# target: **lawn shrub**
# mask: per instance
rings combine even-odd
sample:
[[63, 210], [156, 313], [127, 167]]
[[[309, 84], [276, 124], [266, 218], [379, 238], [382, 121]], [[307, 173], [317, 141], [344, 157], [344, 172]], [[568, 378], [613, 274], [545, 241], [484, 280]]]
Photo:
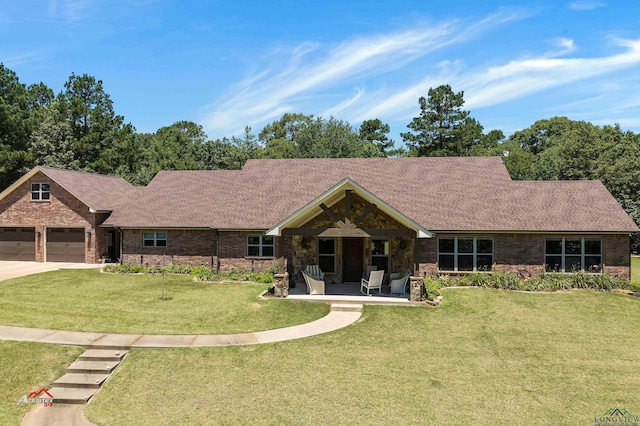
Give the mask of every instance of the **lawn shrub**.
[[217, 272], [211, 268], [206, 266], [199, 266], [179, 265], [169, 264], [162, 267], [158, 266], [150, 266], [146, 267], [141, 265], [127, 264], [107, 264], [104, 269], [105, 272], [126, 274], [133, 273], [158, 274], [170, 274], [191, 275], [198, 281], [204, 282], [227, 281], [266, 283], [274, 283], [274, 275], [273, 271], [255, 272], [243, 269], [236, 269], [226, 272]]
[[425, 277], [423, 281], [423, 298], [427, 300], [432, 301], [436, 299], [436, 297], [441, 295], [440, 289], [447, 286], [449, 280], [445, 277], [433, 276], [435, 277]]
[[[609, 291], [619, 289], [633, 289], [634, 287], [630, 282], [622, 278], [601, 274], [589, 274], [582, 272], [578, 272], [570, 274], [550, 273], [542, 273], [528, 280], [522, 279], [515, 274], [509, 273], [479, 274], [467, 274], [459, 276], [450, 276], [446, 281], [441, 281], [442, 287], [451, 286], [470, 286], [509, 290], [534, 291], [559, 291], [573, 289], [588, 289]], [[425, 287], [427, 286], [425, 278]]]

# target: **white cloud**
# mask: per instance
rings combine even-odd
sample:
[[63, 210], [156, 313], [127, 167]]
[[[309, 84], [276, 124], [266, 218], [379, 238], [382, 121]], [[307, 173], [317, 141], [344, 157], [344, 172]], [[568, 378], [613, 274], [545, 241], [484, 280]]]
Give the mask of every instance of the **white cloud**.
[[606, 3], [600, 1], [594, 0], [580, 0], [569, 3], [569, 8], [576, 11], [584, 11], [591, 10], [606, 6]]
[[514, 61], [502, 66], [494, 67], [466, 76], [460, 81], [460, 85], [465, 88], [466, 102], [465, 107], [470, 108], [479, 108], [506, 102], [510, 100], [529, 95], [536, 92], [609, 73], [640, 64], [640, 39], [638, 40], [619, 40], [620, 45], [628, 48], [626, 52], [609, 56], [593, 58], [552, 58], [529, 59]]
[[[247, 77], [222, 96], [210, 107], [203, 120], [204, 128], [211, 134], [225, 135], [236, 132], [247, 124], [254, 127], [267, 117], [276, 116], [273, 111], [295, 110], [299, 100], [304, 97], [308, 101], [318, 96], [321, 90], [330, 90], [353, 81], [360, 86], [363, 81], [387, 75], [411, 64], [435, 51], [451, 45], [462, 43], [497, 25], [521, 18], [524, 14], [512, 11], [504, 10], [477, 22], [464, 25], [457, 21], [449, 21], [438, 24], [421, 25], [405, 30], [351, 39], [335, 46], [326, 46], [310, 42], [288, 49], [281, 48], [275, 49], [269, 55], [271, 64], [281, 64]], [[363, 99], [365, 89], [361, 88], [362, 92], [350, 97], [343, 97], [333, 105], [317, 106], [314, 112], [327, 111], [334, 113], [356, 109]]]

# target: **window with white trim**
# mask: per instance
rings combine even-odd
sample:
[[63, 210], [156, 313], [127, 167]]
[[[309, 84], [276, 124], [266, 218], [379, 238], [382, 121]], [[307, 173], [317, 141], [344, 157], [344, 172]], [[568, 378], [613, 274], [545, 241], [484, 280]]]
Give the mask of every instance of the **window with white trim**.
[[371, 264], [376, 266], [378, 270], [383, 270], [389, 272], [389, 239], [372, 239], [371, 246], [371, 255], [372, 257]]
[[31, 183], [31, 200], [36, 201], [46, 201], [50, 200], [50, 183]]
[[598, 273], [602, 272], [602, 247], [601, 238], [566, 237], [568, 238], [547, 238], [545, 241], [545, 270], [548, 272], [574, 272], [581, 271], [593, 273]]
[[493, 239], [485, 237], [440, 237], [438, 240], [438, 270], [443, 271], [466, 272], [489, 271], [492, 269], [494, 255], [493, 252]]
[[167, 247], [167, 232], [143, 232], [143, 247]]
[[335, 239], [331, 238], [319, 238], [318, 242], [319, 264], [320, 269], [325, 273], [334, 273], [336, 269], [335, 266], [336, 248]]
[[274, 236], [269, 235], [255, 234], [251, 234], [247, 236], [247, 256], [252, 257], [273, 257], [275, 253], [275, 240]]

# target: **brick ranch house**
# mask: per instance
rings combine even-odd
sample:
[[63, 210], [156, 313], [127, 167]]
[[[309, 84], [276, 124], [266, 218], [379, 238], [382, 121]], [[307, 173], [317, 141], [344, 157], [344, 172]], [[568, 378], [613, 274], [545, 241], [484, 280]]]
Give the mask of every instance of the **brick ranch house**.
[[162, 171], [145, 187], [133, 187], [121, 178], [43, 167], [34, 168], [0, 194], [0, 260], [61, 261], [96, 263], [107, 260], [146, 265], [169, 263], [211, 266], [223, 271], [238, 267], [259, 270], [276, 266], [300, 282], [300, 272], [307, 264], [320, 264], [327, 282], [357, 282], [369, 263], [391, 272], [407, 268], [419, 277], [440, 272], [505, 271], [532, 276], [546, 269], [564, 272], [581, 270], [630, 278], [629, 234], [640, 230], [599, 181], [512, 181], [500, 157], [470, 157], [462, 158], [418, 158], [249, 160], [242, 170], [192, 171]]

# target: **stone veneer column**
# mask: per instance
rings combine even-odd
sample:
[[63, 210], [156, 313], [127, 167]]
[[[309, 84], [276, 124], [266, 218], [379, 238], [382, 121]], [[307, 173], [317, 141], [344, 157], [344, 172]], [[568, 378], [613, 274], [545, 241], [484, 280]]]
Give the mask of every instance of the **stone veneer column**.
[[287, 297], [289, 292], [289, 274], [285, 272], [286, 273], [280, 274], [274, 274], [275, 283], [274, 286], [274, 297]]
[[423, 277], [410, 276], [410, 301], [418, 301], [418, 302], [422, 300], [423, 286]]

